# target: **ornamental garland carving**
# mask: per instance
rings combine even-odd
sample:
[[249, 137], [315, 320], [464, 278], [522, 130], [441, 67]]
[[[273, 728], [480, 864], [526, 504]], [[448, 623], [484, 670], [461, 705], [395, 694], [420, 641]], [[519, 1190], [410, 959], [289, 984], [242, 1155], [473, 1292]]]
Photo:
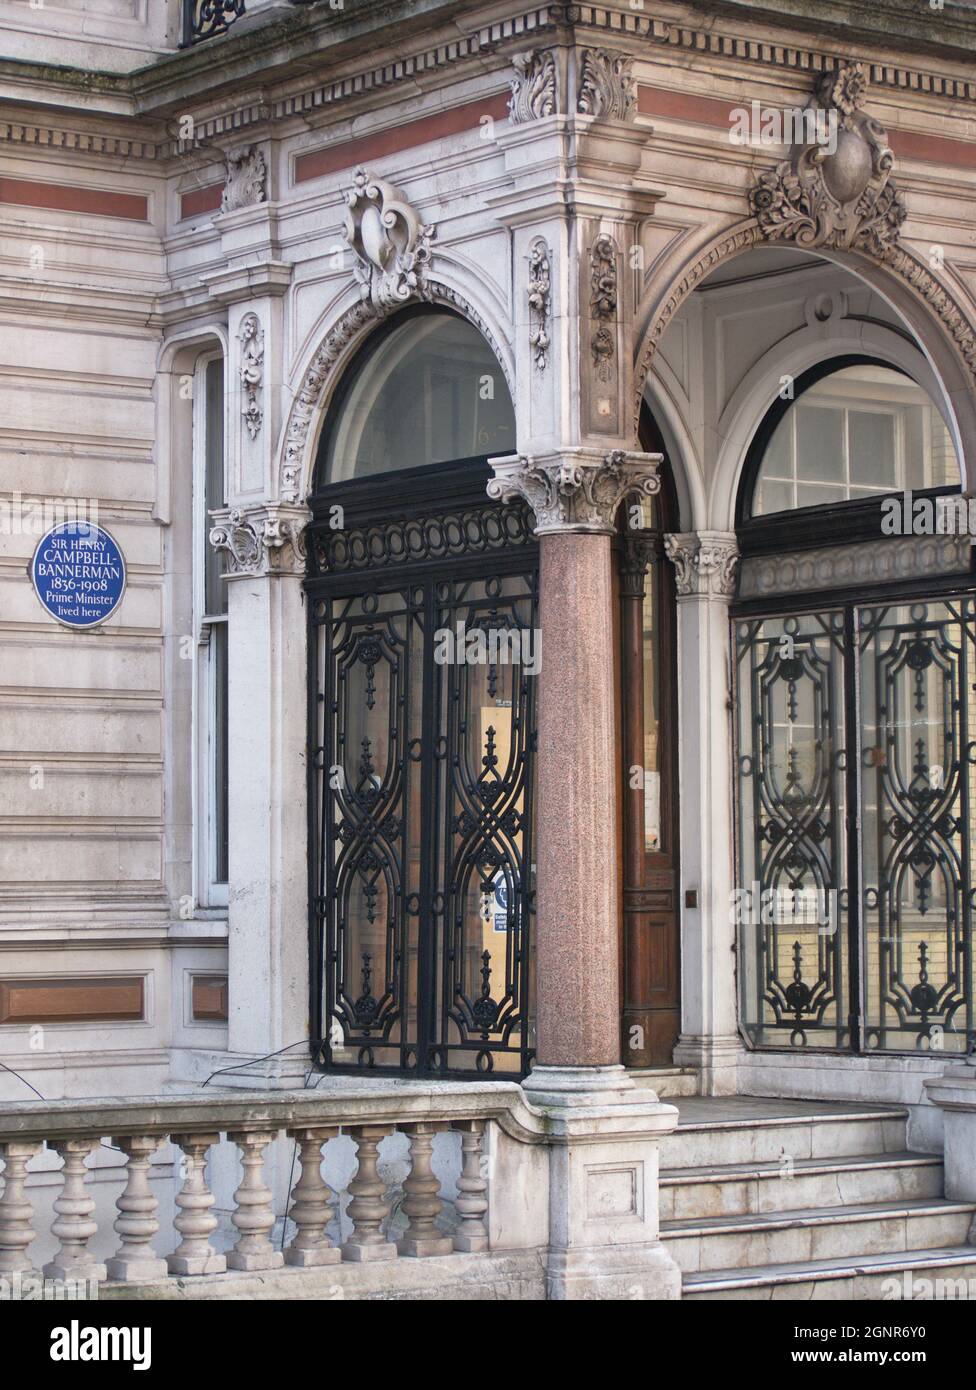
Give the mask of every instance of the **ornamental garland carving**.
[[666, 554], [675, 566], [676, 589], [679, 596], [700, 595], [728, 598], [734, 596], [739, 560], [739, 550], [734, 533], [703, 531], [666, 535], [664, 541]]
[[431, 256], [430, 243], [436, 228], [423, 224], [415, 210], [392, 185], [359, 168], [356, 173], [354, 189], [347, 194], [345, 236], [356, 257], [354, 272], [359, 283], [361, 298], [370, 302], [375, 313], [384, 316], [414, 298], [427, 299], [426, 274]]
[[822, 75], [807, 108], [825, 113], [832, 126], [836, 121], [836, 148], [832, 154], [825, 144], [795, 144], [789, 159], [761, 175], [750, 194], [750, 204], [766, 239], [789, 240], [804, 248], [827, 247], [861, 249], [880, 259], [896, 240], [906, 216], [906, 207], [891, 177], [893, 158], [883, 126], [861, 109], [869, 82], [861, 63], [852, 62]]
[[221, 212], [228, 212], [264, 203], [267, 199], [267, 169], [263, 154], [257, 146], [243, 146], [229, 152], [226, 157], [226, 179], [221, 201]]
[[260, 432], [263, 421], [263, 412], [259, 400], [263, 382], [264, 358], [264, 336], [257, 314], [249, 313], [243, 319], [238, 337], [240, 344], [240, 360], [239, 373], [243, 391], [242, 417], [250, 439], [254, 442]]
[[531, 508], [536, 518], [535, 533], [576, 532], [612, 533], [617, 509], [626, 496], [652, 496], [660, 490], [661, 480], [658, 470], [662, 455], [615, 450], [603, 455], [591, 450], [572, 448], [549, 455], [530, 458], [517, 455], [490, 460], [495, 475], [487, 484], [488, 496], [504, 502], [520, 497]]
[[225, 551], [228, 557], [227, 572], [229, 576], [243, 575], [303, 573], [305, 565], [305, 528], [308, 516], [304, 509], [264, 505], [247, 510], [233, 509], [213, 513], [215, 523], [210, 532], [210, 543], [218, 551]]
[[594, 368], [600, 381], [607, 382], [612, 380], [616, 338], [615, 330], [618, 299], [616, 246], [612, 238], [601, 234], [594, 243], [590, 256], [591, 277], [590, 319], [595, 325], [591, 339], [591, 349]]
[[577, 100], [577, 110], [580, 114], [609, 119], [632, 120], [636, 114], [636, 98], [631, 70], [631, 59], [616, 55], [604, 49], [584, 49], [582, 53], [581, 75]]
[[529, 278], [527, 290], [529, 313], [529, 340], [536, 368], [544, 371], [548, 362], [550, 344], [549, 327], [551, 316], [551, 264], [549, 248], [544, 239], [538, 238], [532, 243], [529, 253]]
[[510, 122], [514, 125], [554, 115], [557, 108], [557, 73], [554, 53], [549, 50], [532, 50], [516, 55], [513, 59], [515, 74], [511, 81], [511, 95], [508, 106]]

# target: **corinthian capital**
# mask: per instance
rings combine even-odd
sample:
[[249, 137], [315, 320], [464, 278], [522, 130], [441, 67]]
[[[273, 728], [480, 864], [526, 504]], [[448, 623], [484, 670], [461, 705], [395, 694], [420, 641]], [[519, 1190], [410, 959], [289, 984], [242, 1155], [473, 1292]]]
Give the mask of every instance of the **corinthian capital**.
[[486, 486], [490, 497], [500, 500], [523, 499], [535, 514], [537, 535], [565, 532], [613, 533], [616, 511], [626, 496], [652, 496], [660, 490], [661, 482], [658, 470], [662, 455], [616, 450], [607, 453], [581, 448], [568, 448], [555, 453], [529, 457], [516, 455], [489, 460], [495, 475]]
[[702, 531], [667, 535], [665, 539], [665, 551], [675, 567], [677, 591], [679, 595], [705, 595], [728, 598], [734, 594], [739, 557], [739, 552], [735, 534], [731, 532]]
[[214, 523], [209, 535], [211, 545], [218, 551], [226, 551], [228, 556], [227, 576], [274, 574], [303, 574], [305, 569], [304, 529], [309, 515], [305, 508], [265, 504], [247, 509], [227, 509], [212, 512]]

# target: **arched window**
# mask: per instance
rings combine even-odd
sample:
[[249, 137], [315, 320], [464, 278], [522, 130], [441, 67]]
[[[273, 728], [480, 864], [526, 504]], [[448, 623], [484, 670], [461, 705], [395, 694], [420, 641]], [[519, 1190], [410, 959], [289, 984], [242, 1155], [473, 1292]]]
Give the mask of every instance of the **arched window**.
[[317, 486], [444, 462], [513, 452], [515, 445], [515, 414], [505, 379], [489, 344], [472, 324], [450, 311], [423, 307], [400, 314], [380, 337], [370, 340], [348, 372], [343, 390], [331, 408], [317, 463]]
[[839, 358], [798, 379], [793, 400], [777, 401], [752, 443], [742, 481], [737, 532], [742, 558], [733, 622], [737, 759], [737, 929], [741, 1027], [752, 1046], [965, 1053], [976, 1038], [976, 981], [973, 967], [976, 805], [970, 768], [976, 755], [976, 607], [968, 501], [958, 496], [962, 470], [946, 423], [929, 394], [905, 373], [866, 358]]
[[948, 427], [928, 393], [904, 372], [871, 359], [843, 358], [823, 362], [799, 378], [772, 407], [756, 437], [746, 469], [754, 478], [748, 515], [758, 517], [782, 512], [874, 498], [897, 491], [960, 487], [959, 463]]

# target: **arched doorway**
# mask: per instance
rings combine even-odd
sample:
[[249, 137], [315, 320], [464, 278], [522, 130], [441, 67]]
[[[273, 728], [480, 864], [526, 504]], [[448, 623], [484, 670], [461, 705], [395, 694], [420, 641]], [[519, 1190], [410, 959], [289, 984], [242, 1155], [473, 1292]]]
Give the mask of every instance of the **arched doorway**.
[[537, 551], [529, 512], [519, 503], [497, 504], [487, 498], [488, 456], [514, 450], [514, 410], [500, 367], [478, 330], [453, 312], [423, 306], [392, 317], [351, 364], [329, 415], [318, 451], [308, 536], [310, 758], [310, 914], [313, 1029], [319, 1028], [318, 1061], [335, 1069], [416, 1075], [525, 1075], [532, 1055], [532, 828], [535, 679], [539, 666]]

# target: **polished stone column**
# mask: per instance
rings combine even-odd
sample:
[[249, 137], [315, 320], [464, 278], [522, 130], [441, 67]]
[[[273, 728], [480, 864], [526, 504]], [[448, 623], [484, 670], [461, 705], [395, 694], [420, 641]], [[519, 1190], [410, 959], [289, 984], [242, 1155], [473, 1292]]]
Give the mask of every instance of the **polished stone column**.
[[682, 947], [682, 1030], [674, 1054], [675, 1063], [699, 1068], [703, 1094], [735, 1094], [739, 1041], [736, 1024], [733, 835], [733, 766], [729, 605], [734, 592], [739, 556], [735, 533], [704, 531], [667, 536], [665, 550], [675, 566], [678, 615], [679, 745], [681, 852]]

